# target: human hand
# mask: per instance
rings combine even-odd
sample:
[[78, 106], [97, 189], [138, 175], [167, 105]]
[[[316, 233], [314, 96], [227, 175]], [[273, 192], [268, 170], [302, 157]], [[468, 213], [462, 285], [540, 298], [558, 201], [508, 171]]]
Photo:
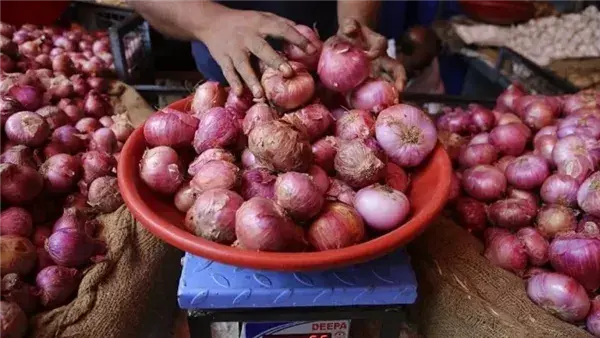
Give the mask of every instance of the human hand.
[[299, 47], [310, 55], [318, 50], [310, 42], [310, 41], [296, 30], [293, 21], [265, 12], [224, 9], [224, 13], [214, 20], [214, 24], [204, 32], [200, 32], [199, 37], [207, 46], [211, 54], [220, 67], [232, 90], [238, 95], [242, 94], [243, 86], [240, 76], [255, 98], [260, 98], [264, 97], [264, 91], [250, 63], [250, 56], [254, 55], [260, 60], [273, 69], [277, 69], [282, 72], [285, 77], [293, 76], [293, 69], [285, 59], [271, 47], [265, 39], [267, 36], [282, 39]]
[[372, 75], [375, 77], [383, 77], [394, 82], [394, 85], [399, 92], [404, 89], [406, 81], [406, 73], [402, 63], [386, 55], [387, 45], [387, 40], [381, 35], [375, 32], [366, 26], [353, 19], [346, 19], [339, 28], [338, 35], [344, 37], [365, 50], [367, 54], [372, 60]]

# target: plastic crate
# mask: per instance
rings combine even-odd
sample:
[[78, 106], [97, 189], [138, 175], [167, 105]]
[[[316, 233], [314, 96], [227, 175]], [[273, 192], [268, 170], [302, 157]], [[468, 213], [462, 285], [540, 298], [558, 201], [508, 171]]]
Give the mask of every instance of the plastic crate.
[[68, 21], [80, 23], [85, 28], [88, 30], [107, 30], [111, 27], [125, 21], [130, 16], [135, 14], [132, 9], [120, 8], [96, 3], [92, 1], [72, 1], [66, 14], [65, 14]]

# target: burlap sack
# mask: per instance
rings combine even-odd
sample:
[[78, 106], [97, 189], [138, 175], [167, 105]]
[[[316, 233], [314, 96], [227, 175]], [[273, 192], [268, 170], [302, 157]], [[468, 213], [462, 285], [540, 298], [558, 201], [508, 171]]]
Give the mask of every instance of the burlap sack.
[[[155, 337], [159, 338], [170, 337], [178, 307], [176, 301], [177, 285], [181, 269], [180, 259], [182, 255], [180, 251], [166, 244], [151, 234], [135, 221], [124, 205], [114, 213], [100, 216], [99, 219], [103, 225], [101, 237], [105, 239], [109, 250], [105, 260], [90, 267], [85, 273], [76, 297], [71, 303], [53, 310], [33, 317], [30, 322], [30, 336], [43, 338], [58, 337], [95, 337], [110, 338]], [[128, 87], [120, 97], [117, 113], [127, 113], [134, 126], [139, 126], [153, 111], [135, 91]]]
[[419, 284], [419, 299], [412, 315], [419, 325], [419, 332], [426, 338], [471, 337], [476, 338], [563, 337], [575, 338], [591, 336], [585, 331], [571, 324], [560, 321], [531, 302], [526, 295], [525, 282], [511, 273], [493, 266], [482, 256], [483, 248], [482, 243], [453, 222], [440, 216], [429, 229], [409, 246], [413, 264]]

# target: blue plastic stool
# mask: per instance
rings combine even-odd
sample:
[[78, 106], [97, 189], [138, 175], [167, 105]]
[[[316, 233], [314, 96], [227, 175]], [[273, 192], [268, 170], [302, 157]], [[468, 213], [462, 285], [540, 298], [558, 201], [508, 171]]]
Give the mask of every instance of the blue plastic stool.
[[417, 284], [408, 256], [404, 250], [400, 250], [374, 261], [339, 269], [324, 271], [290, 273], [254, 270], [226, 265], [188, 254], [183, 258], [183, 270], [178, 291], [178, 301], [181, 308], [190, 310], [189, 325], [192, 338], [210, 338], [210, 323], [231, 321], [242, 322], [261, 322], [330, 320], [349, 319], [373, 319], [382, 320], [381, 337], [398, 337], [404, 316], [403, 306], [415, 302], [417, 294], [416, 290]]

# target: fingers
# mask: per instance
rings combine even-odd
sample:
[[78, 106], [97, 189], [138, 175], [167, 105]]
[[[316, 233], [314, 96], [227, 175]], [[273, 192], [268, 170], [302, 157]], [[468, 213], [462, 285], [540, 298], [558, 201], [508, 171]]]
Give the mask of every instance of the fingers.
[[283, 73], [284, 77], [289, 77], [293, 75], [293, 70], [286, 60], [270, 46], [268, 42], [262, 38], [258, 36], [252, 38], [248, 45], [249, 50], [253, 54], [259, 59], [263, 61], [266, 65]]
[[280, 18], [280, 17], [273, 16], [272, 20], [269, 20], [267, 24], [261, 29], [261, 33], [277, 38], [283, 39], [297, 46], [309, 54], [313, 54], [317, 51], [316, 47], [311, 44], [309, 40], [296, 30], [293, 25], [289, 24], [289, 20]]
[[373, 31], [366, 26], [362, 26], [361, 29], [365, 40], [368, 47], [367, 55], [372, 58], [375, 58], [380, 56], [385, 55], [387, 48], [387, 41], [385, 37]]
[[263, 98], [263, 90], [261, 85], [252, 67], [251, 67], [249, 58], [247, 54], [241, 52], [233, 55], [232, 60], [235, 68], [249, 88], [255, 98]]
[[233, 63], [231, 59], [227, 56], [217, 59], [215, 59], [221, 68], [223, 74], [230, 86], [232, 91], [238, 96], [242, 94], [243, 90], [243, 86], [237, 74]]
[[380, 58], [380, 64], [383, 71], [392, 76], [394, 80], [394, 84], [397, 90], [401, 92], [404, 88], [407, 79], [405, 70], [402, 64], [396, 60], [386, 56]]
[[341, 24], [339, 29], [340, 33], [341, 33], [348, 36], [349, 37], [355, 37], [359, 32], [360, 25], [356, 20], [352, 19], [345, 19], [343, 23]]

